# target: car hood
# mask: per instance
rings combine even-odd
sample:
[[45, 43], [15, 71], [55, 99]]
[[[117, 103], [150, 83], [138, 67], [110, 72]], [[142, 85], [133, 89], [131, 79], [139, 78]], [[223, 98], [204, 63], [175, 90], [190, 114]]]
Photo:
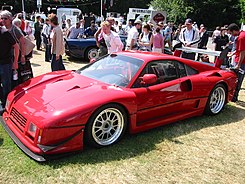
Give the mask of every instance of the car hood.
[[65, 72], [52, 73], [44, 75], [41, 77], [35, 78], [28, 84], [20, 85], [15, 91], [15, 96], [14, 103], [18, 103], [18, 107], [22, 108], [22, 112], [25, 114], [30, 114], [32, 117], [37, 118], [41, 121], [47, 121], [47, 119], [51, 121], [55, 117], [63, 115], [69, 116], [69, 114], [73, 114], [77, 112], [81, 112], [86, 113], [92, 109], [90, 107], [97, 108], [96, 104], [103, 104], [103, 100], [111, 101], [109, 99], [113, 99], [113, 95], [108, 95], [108, 93], [112, 94], [112, 91], [118, 95], [124, 91], [122, 88], [117, 87], [109, 85], [81, 75], [75, 72], [69, 71], [63, 71]]

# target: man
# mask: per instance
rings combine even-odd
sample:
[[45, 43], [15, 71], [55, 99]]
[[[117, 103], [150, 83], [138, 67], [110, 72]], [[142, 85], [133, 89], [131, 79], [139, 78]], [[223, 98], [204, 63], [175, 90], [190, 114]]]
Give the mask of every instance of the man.
[[43, 42], [45, 45], [45, 60], [46, 62], [50, 62], [51, 58], [51, 46], [50, 41], [51, 27], [49, 19], [48, 18], [45, 20], [45, 24], [44, 24], [42, 32]]
[[3, 11], [2, 11], [0, 15], [1, 15], [1, 19], [3, 24], [15, 40], [19, 45], [20, 47], [19, 62], [20, 60], [23, 65], [25, 62], [25, 50], [26, 52], [25, 43], [25, 39], [23, 34], [19, 28], [12, 24], [12, 15], [9, 11], [5, 10]]
[[132, 27], [128, 33], [128, 37], [126, 43], [126, 49], [124, 50], [137, 50], [137, 42], [139, 34], [138, 30], [141, 29], [142, 23], [140, 20], [136, 20], [134, 23], [134, 27]]
[[34, 35], [35, 37], [37, 50], [41, 50], [41, 41], [42, 43], [41, 34], [42, 28], [41, 21], [41, 17], [39, 16], [36, 17], [36, 22], [34, 24], [34, 28], [35, 30]]
[[[10, 33], [3, 26], [2, 21], [0, 23], [0, 51], [1, 49], [0, 56], [0, 78], [1, 86], [0, 90], [1, 96], [2, 107], [4, 108], [5, 107], [8, 93], [11, 91], [12, 69], [16, 70], [19, 68], [18, 67], [19, 47], [17, 43]], [[7, 17], [5, 17], [1, 16], [1, 20], [3, 20], [7, 19]], [[13, 55], [12, 48], [14, 48], [14, 61], [13, 59]]]
[[107, 21], [106, 21], [101, 24], [102, 30], [102, 35], [104, 39], [108, 50], [108, 54], [112, 54], [110, 53], [122, 51], [123, 47], [123, 43], [122, 43], [118, 34], [110, 29], [111, 27], [110, 23]]
[[238, 25], [237, 25], [234, 23], [233, 23], [228, 26], [228, 30], [232, 36], [238, 36], [236, 40], [236, 47], [235, 60], [236, 66], [233, 68], [236, 70], [240, 70], [240, 72], [238, 74], [238, 83], [232, 101], [235, 102], [238, 100], [239, 91], [240, 91], [244, 77], [245, 63], [245, 32], [239, 29]]
[[[192, 21], [189, 17], [187, 20], [186, 18], [185, 25], [186, 27], [181, 30], [179, 37], [179, 39], [183, 46], [188, 47], [197, 48], [200, 40], [199, 32], [192, 26]], [[182, 58], [191, 59], [191, 60], [195, 60], [195, 53], [183, 52], [182, 53]]]
[[165, 46], [167, 42], [168, 43], [169, 49], [172, 50], [172, 43], [171, 38], [172, 32], [170, 22], [169, 23], [165, 25], [164, 34], [165, 38], [164, 42]]
[[68, 30], [67, 37], [70, 39], [76, 39], [84, 34], [84, 29], [80, 27], [80, 22], [77, 22], [76, 25], [71, 26]]
[[97, 28], [94, 21], [89, 22], [91, 23], [90, 27], [86, 28], [85, 32], [84, 30], [84, 35], [87, 37], [94, 37], [94, 35], [97, 31]]
[[[204, 25], [202, 24], [200, 27], [199, 33], [200, 37], [200, 42], [198, 44], [198, 49], [205, 49], [205, 50], [207, 49], [207, 45], [209, 37], [209, 36], [206, 29]], [[200, 59], [201, 54], [198, 54], [197, 61], [201, 60]]]

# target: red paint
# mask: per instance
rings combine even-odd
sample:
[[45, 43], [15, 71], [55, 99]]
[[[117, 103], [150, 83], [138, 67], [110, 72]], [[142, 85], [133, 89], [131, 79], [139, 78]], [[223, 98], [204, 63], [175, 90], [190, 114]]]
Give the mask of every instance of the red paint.
[[[139, 71], [126, 88], [115, 87], [80, 75], [72, 71], [62, 71], [45, 74], [32, 79], [14, 89], [8, 96], [9, 105], [3, 115], [7, 126], [11, 129], [21, 142], [33, 152], [41, 155], [46, 154], [53, 154], [69, 152], [83, 149], [83, 129], [91, 116], [98, 108], [106, 104], [115, 103], [122, 105], [127, 110], [129, 118], [129, 129], [130, 133], [135, 133], [140, 132], [169, 123], [195, 116], [202, 115], [209, 95], [214, 86], [218, 83], [222, 82], [228, 87], [228, 97], [227, 101], [231, 99], [236, 86], [236, 76], [233, 72], [222, 70], [212, 66], [168, 55], [153, 53], [128, 51], [119, 54], [141, 59], [144, 63]], [[130, 88], [148, 63], [154, 60], [176, 60], [190, 66], [198, 71], [199, 74], [183, 77], [182, 78], [152, 86], [139, 88]], [[23, 127], [14, 120], [16, 124], [11, 121], [13, 107], [26, 119]], [[58, 147], [50, 151], [44, 152], [37, 145], [53, 145], [60, 144]], [[37, 126], [37, 131], [35, 135], [29, 133], [28, 129], [31, 122]], [[152, 81], [155, 76], [149, 75], [145, 77], [145, 81]], [[70, 138], [70, 140], [62, 144], [61, 143]], [[42, 134], [41, 140], [37, 137]]]

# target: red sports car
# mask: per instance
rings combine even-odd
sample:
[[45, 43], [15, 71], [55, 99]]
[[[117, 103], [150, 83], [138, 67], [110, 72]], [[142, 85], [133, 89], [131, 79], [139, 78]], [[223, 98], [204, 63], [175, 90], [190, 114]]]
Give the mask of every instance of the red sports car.
[[208, 64], [188, 60], [168, 55], [129, 51], [109, 55], [76, 71], [63, 71], [48, 73], [29, 80], [16, 88], [10, 93], [7, 100], [6, 109], [3, 115], [2, 124], [15, 143], [29, 156], [38, 161], [44, 161], [48, 158], [58, 154], [66, 153], [83, 149], [85, 143], [97, 147], [109, 146], [119, 141], [127, 130], [131, 133], [136, 133], [156, 127], [206, 113], [212, 115], [218, 114], [232, 97], [237, 83], [237, 77], [234, 72], [217, 68]]

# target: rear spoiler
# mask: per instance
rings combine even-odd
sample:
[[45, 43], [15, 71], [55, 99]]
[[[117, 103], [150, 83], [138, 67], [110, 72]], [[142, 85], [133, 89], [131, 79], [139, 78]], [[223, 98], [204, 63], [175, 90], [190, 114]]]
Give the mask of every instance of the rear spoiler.
[[179, 48], [175, 48], [174, 55], [175, 56], [180, 57], [182, 52], [188, 52], [193, 53], [206, 54], [212, 56], [217, 56], [215, 61], [215, 65], [214, 66], [218, 68], [220, 68], [229, 51], [229, 48], [227, 47], [221, 52], [222, 51], [217, 51], [201, 49], [194, 48], [188, 47], [181, 47], [181, 45], [178, 46], [180, 46]]

